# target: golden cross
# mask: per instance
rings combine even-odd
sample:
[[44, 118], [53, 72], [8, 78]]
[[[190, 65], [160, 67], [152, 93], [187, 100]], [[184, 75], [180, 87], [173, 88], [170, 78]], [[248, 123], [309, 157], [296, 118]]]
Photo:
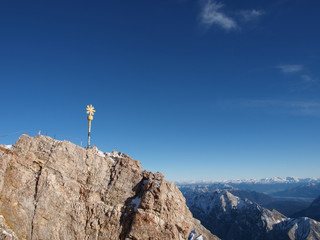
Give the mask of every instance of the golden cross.
[[92, 105], [91, 103], [90, 106], [88, 104], [86, 110], [87, 110], [87, 114], [91, 115], [90, 116], [94, 115], [95, 111], [93, 106]]

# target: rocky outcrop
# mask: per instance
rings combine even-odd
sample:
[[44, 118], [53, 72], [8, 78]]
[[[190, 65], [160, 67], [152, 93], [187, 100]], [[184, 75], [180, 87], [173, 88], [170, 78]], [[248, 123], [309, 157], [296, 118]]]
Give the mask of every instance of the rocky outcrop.
[[9, 149], [4, 146], [0, 146], [0, 213], [3, 217], [4, 231], [12, 235], [12, 239], [156, 239], [187, 239], [190, 232], [194, 229], [202, 234], [205, 239], [218, 239], [202, 226], [198, 220], [194, 219], [185, 203], [185, 199], [175, 184], [164, 180], [163, 174], [143, 171], [139, 162], [124, 154], [114, 152], [110, 154], [101, 152], [97, 148], [85, 149], [66, 141], [58, 141], [44, 136], [30, 137], [23, 134], [18, 141]]

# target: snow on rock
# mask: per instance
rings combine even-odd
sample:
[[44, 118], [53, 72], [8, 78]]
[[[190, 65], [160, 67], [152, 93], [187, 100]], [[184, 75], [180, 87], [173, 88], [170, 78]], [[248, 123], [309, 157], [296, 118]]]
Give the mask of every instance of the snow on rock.
[[121, 152], [113, 151], [111, 154], [112, 157], [115, 158], [122, 158], [123, 156], [122, 157], [123, 154]]
[[230, 238], [225, 239], [262, 239], [264, 234], [272, 230], [274, 226], [285, 219], [285, 216], [275, 211], [271, 211], [262, 207], [257, 204], [252, 202], [247, 199], [243, 200], [235, 196], [226, 190], [206, 191], [191, 191], [186, 191], [185, 195], [187, 204], [194, 215], [197, 218], [210, 230], [215, 234], [222, 238], [229, 236]]
[[6, 149], [11, 150], [13, 146], [11, 145], [0, 145], [2, 146]]
[[112, 164], [115, 164], [118, 160], [119, 159], [123, 158], [124, 157], [122, 153], [120, 152], [118, 152], [114, 151], [110, 153], [108, 152], [103, 152], [100, 150], [95, 146], [94, 146], [90, 149], [93, 149], [96, 154], [101, 157], [107, 158]]
[[98, 150], [98, 155], [102, 157], [105, 157], [105, 155], [102, 151]]
[[213, 193], [205, 192], [207, 191], [202, 191], [197, 194], [193, 196], [187, 194], [186, 198], [187, 200], [187, 205], [191, 206], [195, 206], [203, 211], [203, 213], [208, 214], [215, 208], [219, 208], [222, 212], [226, 212], [232, 209], [236, 210], [236, 209], [240, 210], [246, 206], [247, 204], [241, 199], [229, 193], [231, 192], [218, 190]]
[[[288, 239], [296, 240], [311, 239], [320, 239], [320, 223], [312, 219], [306, 217], [296, 218], [288, 218], [275, 210], [271, 211], [247, 199], [243, 200], [235, 196], [226, 190], [217, 190], [213, 191], [200, 189], [201, 190], [190, 190], [185, 192], [186, 202], [195, 217], [199, 219], [205, 226], [215, 234], [223, 239], [239, 239], [243, 240], [250, 239], [254, 240], [267, 239], [277, 240]], [[286, 238], [282, 238], [278, 236], [286, 236]]]
[[18, 240], [17, 236], [16, 235], [8, 225], [7, 225], [5, 220], [3, 216], [1, 214], [0, 217], [0, 239], [11, 240]]
[[202, 235], [201, 235], [197, 237], [196, 236], [195, 240], [204, 240]]
[[320, 223], [314, 220], [307, 217], [301, 217], [299, 218], [288, 218], [284, 221], [278, 224], [277, 225], [274, 230], [276, 235], [280, 233], [281, 232], [287, 232], [290, 239], [320, 239]]
[[224, 180], [208, 180], [188, 181], [181, 181], [175, 182], [179, 185], [188, 184], [239, 184], [243, 183], [250, 184], [266, 184], [285, 183], [309, 183], [315, 182], [313, 183], [318, 183], [320, 182], [320, 178], [313, 178], [315, 177], [308, 178], [288, 177], [283, 178], [279, 177], [271, 177], [273, 178], [253, 179], [244, 179]]
[[94, 151], [94, 153], [101, 157], [106, 157], [106, 154], [104, 153], [95, 146], [91, 147], [90, 149]]
[[192, 232], [191, 230], [190, 236], [189, 234], [188, 240], [204, 240], [204, 238], [203, 237], [201, 233], [198, 237], [194, 238], [196, 234], [195, 235], [195, 230], [193, 230]]
[[195, 233], [195, 229], [194, 231], [193, 229], [189, 235], [188, 240], [194, 240]]
[[117, 163], [116, 162], [113, 158], [109, 157], [108, 160], [110, 160], [112, 163], [113, 164]]

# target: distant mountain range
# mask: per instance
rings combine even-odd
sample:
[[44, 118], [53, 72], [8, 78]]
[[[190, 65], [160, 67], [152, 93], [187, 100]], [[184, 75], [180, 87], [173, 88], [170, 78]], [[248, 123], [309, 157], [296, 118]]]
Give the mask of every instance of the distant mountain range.
[[264, 193], [270, 195], [279, 200], [296, 200], [303, 201], [311, 203], [320, 193], [320, 178], [299, 178], [289, 177], [283, 178], [276, 177], [272, 178], [257, 179], [241, 180], [236, 180], [216, 181], [184, 182], [177, 182], [177, 186], [187, 186], [193, 188], [197, 188], [199, 185], [201, 188], [214, 189], [228, 189], [235, 188], [243, 190], [255, 191], [260, 193]]
[[283, 178], [279, 177], [272, 177], [272, 178], [252, 179], [245, 179], [239, 180], [241, 179], [231, 180], [211, 180], [191, 181], [179, 181], [175, 182], [179, 185], [180, 184], [186, 185], [184, 184], [214, 184], [218, 183], [227, 184], [239, 184], [243, 183], [252, 184], [259, 184], [288, 183], [320, 183], [320, 178], [308, 178], [288, 177]]
[[276, 209], [278, 211], [287, 216], [293, 216], [296, 212], [301, 211], [309, 207], [310, 203], [305, 201], [296, 200], [293, 198], [288, 200], [284, 199], [279, 200], [267, 194], [261, 193], [254, 191], [238, 189], [226, 184], [213, 184], [209, 185], [205, 184], [203, 185], [200, 184], [196, 185], [180, 185], [179, 187], [181, 192], [184, 194], [190, 190], [197, 192], [198, 191], [208, 191], [223, 190], [227, 190], [234, 195], [242, 199], [247, 199], [260, 205], [270, 210]]
[[184, 193], [190, 190], [212, 191], [219, 190], [227, 190], [234, 195], [239, 197], [242, 199], [247, 199], [260, 205], [270, 210], [274, 209], [288, 216], [295, 216], [294, 214], [309, 207], [312, 201], [320, 195], [320, 183], [310, 182], [306, 182], [306, 179], [302, 180], [300, 178], [299, 182], [285, 183], [280, 182], [278, 183], [263, 184], [259, 183], [238, 183], [240, 184], [229, 183], [197, 184], [192, 184], [178, 185], [182, 193]]
[[[293, 240], [304, 239], [320, 239], [320, 223], [312, 219], [305, 217], [295, 218], [288, 218], [282, 214], [275, 210], [271, 211], [250, 200], [237, 197], [227, 190], [212, 190], [197, 188], [192, 189], [187, 187], [182, 190], [189, 208], [195, 217], [199, 219], [205, 227], [212, 231], [217, 236], [224, 240], [231, 240], [235, 239], [240, 240], [249, 239], [256, 240], [260, 239], [271, 240], [282, 240], [289, 239]], [[258, 194], [251, 194], [251, 197], [261, 199], [262, 196]]]

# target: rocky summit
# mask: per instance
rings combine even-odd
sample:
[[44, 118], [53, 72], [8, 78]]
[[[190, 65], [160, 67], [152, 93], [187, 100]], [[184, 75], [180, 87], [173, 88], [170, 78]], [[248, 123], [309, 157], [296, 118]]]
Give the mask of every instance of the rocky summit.
[[122, 153], [104, 153], [95, 148], [86, 149], [66, 141], [58, 141], [46, 136], [29, 137], [23, 134], [13, 146], [0, 145], [0, 239], [116, 239], [132, 239], [136, 240], [155, 239], [167, 240], [172, 239], [188, 239], [189, 234], [194, 230], [198, 235], [202, 233], [203, 239], [210, 240], [219, 239], [202, 226], [198, 220], [194, 219], [186, 204], [185, 199], [175, 184], [164, 180], [164, 176], [160, 173], [153, 173], [143, 170], [139, 161], [134, 160]]

